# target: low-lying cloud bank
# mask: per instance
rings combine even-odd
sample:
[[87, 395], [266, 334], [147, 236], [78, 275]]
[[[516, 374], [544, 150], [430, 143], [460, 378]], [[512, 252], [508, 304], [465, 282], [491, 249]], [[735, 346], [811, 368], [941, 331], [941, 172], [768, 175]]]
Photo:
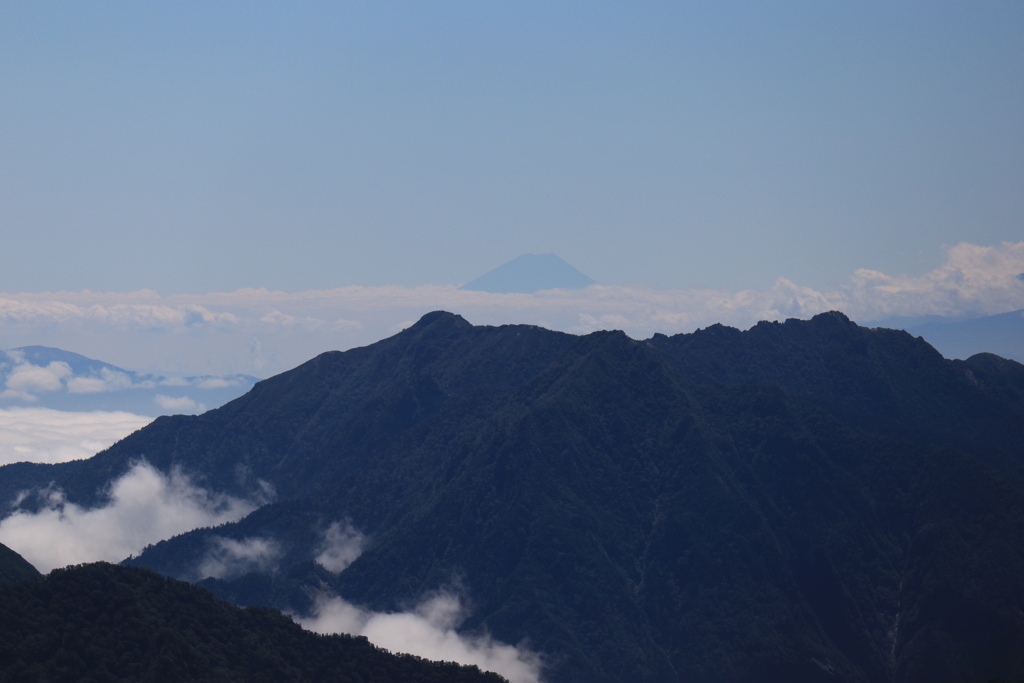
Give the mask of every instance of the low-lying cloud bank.
[[451, 592], [442, 591], [425, 598], [412, 611], [395, 613], [379, 613], [360, 608], [338, 597], [323, 598], [318, 601], [314, 616], [299, 620], [303, 627], [319, 633], [346, 633], [365, 636], [373, 643], [394, 652], [411, 653], [428, 659], [450, 661], [478, 666], [482, 669], [499, 673], [513, 683], [538, 683], [541, 679], [541, 662], [538, 656], [525, 647], [516, 647], [498, 642], [486, 635], [474, 636], [459, 635], [456, 630], [466, 617], [467, 613], [459, 596]]
[[71, 394], [97, 394], [137, 388], [149, 389], [156, 387], [155, 378], [148, 376], [136, 379], [126, 372], [110, 367], [101, 367], [86, 375], [77, 374], [68, 362], [59, 360], [37, 364], [28, 359], [24, 350], [14, 349], [0, 352], [0, 375], [3, 379], [3, 389], [0, 393], [0, 399], [17, 399], [35, 403], [41, 394], [64, 392]]
[[[335, 595], [322, 595], [317, 599], [312, 615], [294, 617], [306, 629], [325, 634], [342, 633], [366, 636], [371, 642], [394, 652], [410, 653], [433, 660], [455, 661], [499, 673], [514, 683], [540, 683], [541, 658], [524, 646], [517, 647], [496, 641], [486, 634], [470, 635], [457, 633], [468, 614], [460, 593], [454, 590], [443, 590], [429, 594], [409, 611], [381, 613], [361, 608]], [[275, 538], [259, 536], [239, 538], [211, 536], [205, 554], [198, 560], [194, 580], [210, 577], [229, 580], [251, 572], [274, 574], [280, 570], [281, 544]], [[333, 523], [324, 530], [315, 560], [330, 572], [341, 573], [361, 555], [368, 539], [346, 519]]]
[[[24, 348], [0, 350], [0, 407], [27, 406], [82, 412], [97, 411], [125, 411], [149, 415], [172, 413], [204, 413], [208, 404], [216, 407], [239, 396], [252, 386], [256, 378], [244, 375], [216, 376], [166, 377], [127, 370], [63, 349], [32, 345]], [[121, 340], [115, 336], [109, 342], [115, 348]], [[104, 353], [113, 353], [112, 348], [106, 348]], [[200, 396], [204, 402], [195, 400], [193, 396]]]
[[167, 476], [143, 461], [136, 464], [123, 476], [111, 484], [107, 503], [97, 508], [88, 509], [66, 501], [60, 490], [25, 492], [21, 496], [39, 495], [45, 498], [44, 508], [34, 514], [20, 509], [0, 522], [0, 542], [16, 551], [43, 573], [70, 564], [102, 560], [117, 562], [140, 551], [146, 546], [193, 529], [237, 521], [258, 507], [256, 503], [213, 492], [193, 485], [187, 476], [177, 472]]
[[56, 463], [88, 458], [151, 422], [153, 418], [125, 412], [71, 412], [40, 408], [12, 408], [0, 410], [0, 465], [21, 462]]
[[367, 344], [399, 331], [428, 311], [442, 309], [457, 312], [476, 324], [527, 323], [577, 333], [617, 327], [635, 338], [690, 331], [718, 322], [744, 328], [763, 320], [808, 317], [826, 310], [839, 309], [860, 323], [894, 317], [990, 315], [1024, 308], [1024, 241], [989, 247], [962, 243], [948, 249], [945, 264], [921, 276], [894, 276], [863, 269], [852, 274], [848, 284], [830, 292], [821, 292], [781, 278], [769, 290], [657, 290], [648, 288], [594, 285], [580, 290], [551, 290], [528, 294], [496, 294], [458, 290], [455, 286], [389, 287], [345, 287], [333, 290], [288, 293], [249, 288], [230, 293], [161, 296], [151, 290], [126, 294], [89, 292], [0, 295], [0, 334], [14, 343], [53, 345], [154, 372], [251, 373], [264, 376], [287, 369], [323, 351]]

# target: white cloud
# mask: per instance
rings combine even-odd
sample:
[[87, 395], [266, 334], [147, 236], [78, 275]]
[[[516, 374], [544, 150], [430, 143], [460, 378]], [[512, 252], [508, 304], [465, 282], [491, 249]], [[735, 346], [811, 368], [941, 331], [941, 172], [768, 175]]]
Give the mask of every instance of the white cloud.
[[[316, 600], [313, 615], [298, 619], [304, 628], [321, 633], [345, 633], [365, 636], [373, 643], [394, 652], [404, 652], [435, 660], [453, 661], [500, 673], [513, 683], [538, 683], [540, 679], [541, 659], [526, 647], [516, 647], [495, 641], [487, 635], [461, 635], [456, 631], [468, 615], [458, 594], [451, 591], [439, 591], [425, 597], [415, 608], [408, 612], [380, 613], [358, 607], [337, 596], [322, 595]], [[333, 573], [343, 571], [362, 554], [366, 539], [347, 519], [332, 523], [326, 531], [316, 561]]]
[[969, 314], [991, 315], [1024, 308], [1024, 283], [1019, 276], [1024, 272], [1024, 241], [1016, 243], [1005, 242], [995, 248], [962, 243], [948, 249], [946, 263], [920, 277], [894, 276], [861, 268], [852, 277], [853, 284], [839, 292], [843, 303], [854, 315], [860, 314], [866, 318], [931, 315], [954, 316]]
[[338, 597], [322, 598], [317, 602], [314, 616], [299, 620], [304, 628], [320, 633], [346, 633], [365, 636], [374, 644], [392, 651], [409, 653], [433, 660], [451, 661], [478, 666], [482, 669], [498, 673], [513, 683], [536, 683], [540, 681], [541, 662], [539, 656], [525, 647], [516, 647], [496, 641], [486, 635], [472, 636], [460, 635], [456, 630], [468, 615], [459, 597], [449, 592], [439, 592], [423, 600], [413, 611], [396, 613], [379, 613], [360, 608]]
[[192, 303], [167, 304], [148, 302], [160, 298], [155, 292], [145, 290], [127, 295], [112, 293], [74, 292], [46, 293], [38, 295], [22, 295], [22, 299], [0, 298], [0, 318], [21, 322], [29, 322], [43, 320], [64, 323], [89, 320], [125, 328], [151, 329], [230, 325], [239, 322], [239, 318], [230, 312], [214, 312], [203, 306]]
[[[16, 399], [34, 401], [37, 397], [30, 392], [59, 392], [66, 388], [70, 394], [87, 394], [114, 391], [136, 387], [150, 387], [154, 385], [150, 380], [134, 384], [129, 374], [106, 367], [101, 368], [97, 375], [87, 376], [76, 376], [68, 363], [61, 361], [53, 361], [45, 366], [39, 366], [24, 361], [23, 354], [12, 351], [5, 354], [17, 362], [6, 377], [5, 384], [7, 390], [0, 394], [0, 398]], [[7, 366], [0, 366], [0, 373]]]
[[0, 522], [0, 542], [16, 551], [43, 573], [68, 564], [103, 560], [115, 562], [139, 551], [147, 545], [196, 528], [236, 521], [256, 508], [253, 503], [193, 486], [188, 477], [176, 472], [166, 476], [145, 462], [135, 465], [123, 476], [111, 484], [107, 503], [97, 508], [87, 509], [65, 501], [62, 492], [49, 492], [46, 507], [37, 513], [18, 511]]
[[349, 520], [335, 522], [326, 530], [324, 539], [319, 551], [316, 561], [329, 571], [337, 573], [347, 568], [362, 552], [365, 541], [364, 535], [352, 526]]
[[125, 373], [103, 367], [100, 371], [100, 376], [84, 377], [79, 376], [73, 377], [67, 381], [68, 392], [75, 394], [97, 393], [127, 389], [137, 385], [133, 384], [131, 377]]
[[88, 458], [149, 423], [153, 418], [125, 412], [69, 412], [40, 408], [11, 408], [0, 410], [0, 465], [25, 461], [29, 462], [52, 463]]
[[200, 564], [197, 579], [207, 578], [230, 579], [252, 571], [271, 572], [275, 570], [281, 547], [272, 539], [264, 538], [247, 538], [240, 540], [217, 536], [210, 539], [210, 547]]
[[[262, 316], [259, 321], [270, 324], [289, 327], [300, 326], [307, 329], [316, 329], [324, 325], [326, 321], [309, 316], [301, 317], [301, 318], [274, 310]], [[338, 320], [336, 326], [342, 328], [351, 326], [351, 321], [344, 321]]]
[[242, 385], [239, 379], [218, 377], [200, 379], [195, 385], [198, 389], [217, 389], [234, 387]]
[[167, 411], [188, 412], [202, 412], [205, 407], [186, 396], [178, 397], [172, 397], [161, 394], [158, 394], [153, 398], [160, 408]]
[[73, 374], [69, 365], [62, 361], [53, 361], [45, 367], [24, 363], [15, 366], [7, 378], [6, 385], [11, 390], [23, 392], [49, 392], [60, 391], [63, 387], [62, 380]]
[[0, 393], [0, 399], [5, 400], [16, 400], [28, 402], [35, 402], [39, 399], [35, 395], [11, 389], [7, 389]]
[[297, 322], [295, 316], [288, 315], [276, 310], [274, 310], [266, 314], [260, 318], [261, 322], [278, 325], [293, 325]]
[[[15, 349], [0, 352], [0, 354], [5, 356], [16, 365], [27, 362], [24, 357], [24, 351]], [[0, 369], [6, 368], [8, 363], [0, 363]]]
[[69, 393], [78, 394], [100, 393], [108, 390], [108, 386], [102, 378], [88, 377], [74, 377], [68, 381], [67, 386]]

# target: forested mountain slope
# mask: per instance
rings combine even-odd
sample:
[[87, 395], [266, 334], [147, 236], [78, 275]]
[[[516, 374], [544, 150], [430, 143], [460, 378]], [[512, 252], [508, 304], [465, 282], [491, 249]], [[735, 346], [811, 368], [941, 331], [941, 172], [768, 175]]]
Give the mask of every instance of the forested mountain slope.
[[455, 315], [432, 313], [407, 331], [368, 347], [325, 353], [294, 369], [258, 383], [249, 393], [222, 407], [199, 416], [165, 416], [89, 460], [49, 466], [24, 462], [0, 468], [0, 498], [12, 499], [24, 488], [56, 480], [72, 502], [95, 502], [105, 482], [124, 473], [135, 459], [142, 458], [164, 471], [177, 465], [215, 489], [245, 495], [257, 488], [257, 479], [272, 483], [280, 497], [309, 493], [309, 487], [333, 480], [360, 466], [374, 450], [415, 424], [429, 418], [446, 401], [456, 397], [485, 411], [490, 400], [536, 374], [573, 340], [571, 336], [534, 327], [500, 328], [474, 327]]
[[374, 647], [363, 638], [321, 636], [305, 631], [279, 611], [262, 608], [240, 609], [216, 599], [206, 590], [144, 570], [99, 563], [55, 570], [43, 580], [0, 586], [0, 681], [140, 681], [219, 682], [292, 681], [346, 683], [501, 683], [501, 676], [454, 664], [431, 662], [407, 655], [394, 655]]
[[40, 578], [39, 572], [29, 563], [17, 553], [6, 546], [0, 544], [0, 585], [8, 583], [30, 580], [34, 580]]
[[[210, 487], [244, 493], [263, 481], [275, 487], [279, 497], [234, 525], [197, 531], [157, 544], [130, 562], [190, 580], [202, 579], [202, 561], [219, 539], [271, 539], [280, 549], [273, 567], [203, 584], [238, 602], [310, 611], [317, 591], [330, 590], [375, 610], [397, 609], [440, 587], [458, 584], [473, 604], [465, 631], [485, 629], [504, 642], [527, 642], [545, 656], [548, 681], [977, 681], [1024, 676], [1024, 489], [1021, 480], [1022, 366], [990, 355], [949, 362], [908, 333], [860, 328], [837, 313], [739, 331], [721, 327], [641, 342], [611, 331], [576, 337], [527, 326], [473, 327], [457, 316], [435, 312], [395, 337], [363, 349], [327, 354], [265, 382], [229, 405], [198, 417], [161, 419], [86, 463], [0, 469], [4, 496], [54, 481], [79, 500], [95, 501], [101, 486], [137, 458], [199, 474]], [[346, 519], [368, 537], [362, 554], [345, 570], [335, 574], [315, 563], [330, 524]]]

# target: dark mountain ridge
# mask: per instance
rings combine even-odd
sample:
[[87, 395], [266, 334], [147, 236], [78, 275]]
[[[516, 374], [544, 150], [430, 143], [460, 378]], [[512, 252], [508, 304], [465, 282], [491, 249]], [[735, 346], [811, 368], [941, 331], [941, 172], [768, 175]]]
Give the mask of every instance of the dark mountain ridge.
[[[1021, 480], [1024, 366], [986, 355], [952, 363], [907, 333], [860, 328], [839, 314], [758, 326], [746, 332], [716, 326], [690, 334], [636, 341], [614, 331], [575, 337], [528, 326], [474, 327], [452, 314], [433, 313], [394, 338], [344, 353], [331, 352], [257, 385], [248, 395], [199, 417], [163, 418], [84, 464], [1, 468], [2, 496], [55, 481], [74, 499], [95, 503], [103, 484], [142, 457], [164, 470], [176, 466], [201, 475], [206, 486], [244, 493], [259, 479], [273, 484], [280, 497], [234, 525], [195, 531], [152, 546], [131, 562], [193, 581], [213, 538], [274, 538], [283, 548], [276, 569], [202, 583], [239, 604], [268, 604], [307, 612], [324, 587], [376, 610], [395, 609], [457, 579], [475, 608], [464, 626], [515, 643], [525, 638], [546, 657], [549, 681], [980, 681], [1024, 675], [1024, 490]], [[327, 525], [348, 518], [369, 537], [362, 556], [335, 575], [314, 562]]]
[[279, 681], [374, 683], [501, 683], [505, 678], [470, 667], [428, 661], [409, 655], [394, 655], [371, 645], [364, 637], [322, 636], [305, 631], [284, 614], [265, 608], [237, 608], [214, 598], [208, 591], [145, 570], [98, 563], [57, 569], [41, 580], [0, 586], [0, 681], [44, 683], [50, 681]]
[[999, 314], [976, 317], [960, 317], [926, 316], [919, 318], [892, 318], [879, 321], [875, 325], [906, 330], [916, 336], [922, 336], [946, 357], [964, 359], [983, 351], [991, 352], [1024, 363], [1024, 309]]
[[[430, 314], [401, 334], [368, 347], [324, 353], [293, 370], [257, 383], [250, 392], [222, 407], [199, 416], [165, 416], [87, 461], [67, 463], [60, 468], [23, 462], [1, 469], [0, 498], [12, 498], [20, 491], [67, 471], [55, 479], [73, 502], [96, 503], [106, 482], [125, 473], [135, 459], [142, 458], [165, 472], [178, 465], [211, 487], [242, 495], [252, 492], [256, 479], [271, 482], [282, 497], [308, 492], [306, 487], [330, 481], [357, 465], [379, 444], [433, 413], [447, 396], [465, 397], [485, 407], [490, 396], [535, 374], [571, 340], [573, 336], [520, 325], [512, 335], [500, 333], [504, 328], [474, 327], [455, 315]], [[343, 454], [339, 457], [320, 458], [323, 451]]]
[[41, 578], [40, 573], [20, 555], [1, 543], [0, 545], [0, 585], [8, 583], [13, 583], [23, 581], [35, 580]]
[[829, 312], [808, 321], [762, 322], [745, 332], [719, 325], [677, 336], [655, 335], [650, 342], [698, 383], [762, 384], [777, 385], [791, 395], [807, 397], [836, 415], [867, 430], [964, 448], [1002, 460], [1001, 467], [1019, 468], [1024, 452], [1024, 365], [989, 354], [978, 354], [965, 361], [948, 361], [922, 339], [898, 330], [862, 328], [838, 312]]

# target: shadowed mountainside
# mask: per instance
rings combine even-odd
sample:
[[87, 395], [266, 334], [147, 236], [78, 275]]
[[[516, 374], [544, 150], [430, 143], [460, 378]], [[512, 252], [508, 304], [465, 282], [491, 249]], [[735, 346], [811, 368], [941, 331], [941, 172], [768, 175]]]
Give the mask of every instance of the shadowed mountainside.
[[98, 563], [56, 570], [41, 580], [0, 586], [0, 681], [183, 681], [326, 681], [346, 683], [501, 683], [501, 676], [454, 664], [430, 662], [410, 655], [393, 655], [370, 644], [365, 638], [317, 635], [306, 631], [276, 610], [254, 607], [239, 609], [215, 598], [206, 590], [145, 570]]
[[[73, 501], [98, 502], [104, 484], [141, 457], [163, 470], [178, 466], [211, 488], [245, 494], [262, 481], [271, 483], [280, 496], [236, 524], [191, 532], [151, 547], [130, 562], [193, 581], [216, 539], [272, 538], [281, 549], [275, 569], [202, 583], [239, 604], [265, 604], [308, 612], [318, 591], [328, 590], [377, 610], [396, 609], [453, 582], [468, 592], [473, 608], [464, 630], [487, 630], [505, 643], [523, 640], [545, 655], [549, 681], [980, 681], [1024, 675], [1024, 488], [1021, 475], [1024, 419], [1024, 366], [986, 354], [954, 363], [905, 332], [860, 328], [840, 314], [759, 325], [746, 332], [721, 327], [640, 342], [613, 331], [575, 337], [528, 326], [476, 327], [449, 313], [432, 313], [399, 335], [362, 349], [324, 354], [294, 370], [261, 382], [248, 395], [203, 416], [163, 418], [88, 461], [54, 466], [10, 466], [0, 469], [0, 494], [12, 499], [19, 491], [56, 481]], [[369, 537], [364, 552], [337, 575], [314, 563], [330, 523], [348, 519]]]
[[40, 573], [28, 562], [18, 554], [3, 544], [0, 544], [0, 585], [15, 582], [33, 580], [41, 578]]
[[923, 318], [895, 318], [879, 321], [880, 325], [906, 330], [916, 336], [922, 336], [945, 356], [949, 358], [966, 358], [979, 352], [990, 352], [1024, 363], [1024, 309], [999, 314], [967, 319], [952, 319], [939, 316], [927, 316]]

